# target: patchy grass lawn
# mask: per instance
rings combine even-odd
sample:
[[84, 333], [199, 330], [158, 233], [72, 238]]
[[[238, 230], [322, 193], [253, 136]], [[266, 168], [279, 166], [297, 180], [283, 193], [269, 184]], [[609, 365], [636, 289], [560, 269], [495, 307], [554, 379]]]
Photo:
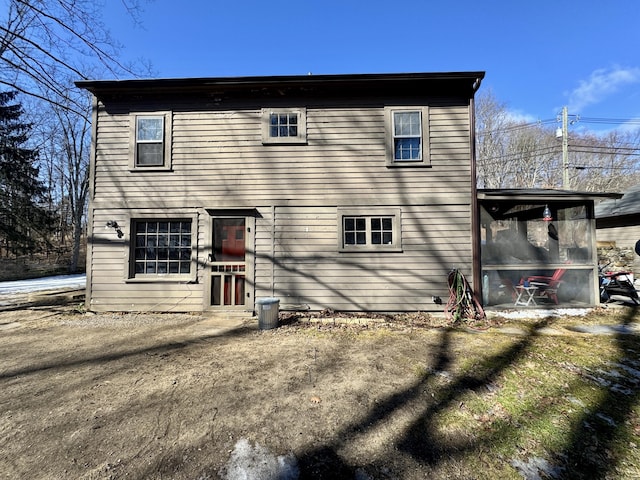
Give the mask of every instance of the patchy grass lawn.
[[[494, 319], [490, 328], [447, 327], [444, 320], [420, 315], [372, 319], [305, 320], [288, 317], [281, 328], [260, 332], [253, 322], [232, 327], [228, 321], [195, 315], [82, 315], [69, 306], [1, 313], [0, 321], [0, 452], [0, 478], [162, 478], [185, 479], [247, 478], [407, 479], [640, 478], [640, 327], [635, 309], [596, 310], [586, 316], [516, 320]], [[582, 326], [613, 326], [604, 334], [583, 333]]]

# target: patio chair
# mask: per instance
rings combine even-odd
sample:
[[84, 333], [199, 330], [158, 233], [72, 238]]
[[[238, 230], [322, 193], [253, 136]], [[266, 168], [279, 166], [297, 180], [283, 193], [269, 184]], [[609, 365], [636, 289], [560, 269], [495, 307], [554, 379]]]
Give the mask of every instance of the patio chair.
[[530, 285], [537, 287], [538, 291], [536, 293], [536, 297], [545, 297], [552, 301], [557, 305], [559, 302], [557, 294], [557, 291], [563, 277], [566, 272], [566, 269], [556, 269], [552, 276], [547, 276], [539, 275], [526, 277]]

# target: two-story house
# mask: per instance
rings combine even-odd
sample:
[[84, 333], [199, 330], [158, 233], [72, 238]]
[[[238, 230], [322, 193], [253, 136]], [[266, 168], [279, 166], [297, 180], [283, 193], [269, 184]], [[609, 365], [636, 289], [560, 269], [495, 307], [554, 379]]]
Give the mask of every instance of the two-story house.
[[432, 73], [171, 79], [76, 82], [94, 95], [93, 132], [88, 223], [87, 308], [96, 311], [201, 311], [211, 309], [235, 309], [254, 311], [256, 298], [278, 297], [282, 308], [332, 309], [339, 311], [441, 311], [433, 297], [448, 297], [447, 274], [455, 266], [471, 278], [477, 253], [472, 236], [477, 227], [474, 151], [474, 96], [484, 72]]

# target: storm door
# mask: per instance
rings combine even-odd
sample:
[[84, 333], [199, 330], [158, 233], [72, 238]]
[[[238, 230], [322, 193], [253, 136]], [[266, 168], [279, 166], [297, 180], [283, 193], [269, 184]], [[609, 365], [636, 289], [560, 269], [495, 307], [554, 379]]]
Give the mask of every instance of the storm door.
[[211, 271], [211, 306], [245, 306], [246, 271], [246, 243], [245, 239], [246, 231], [245, 218], [239, 218], [221, 217], [212, 219], [212, 252], [210, 261]]

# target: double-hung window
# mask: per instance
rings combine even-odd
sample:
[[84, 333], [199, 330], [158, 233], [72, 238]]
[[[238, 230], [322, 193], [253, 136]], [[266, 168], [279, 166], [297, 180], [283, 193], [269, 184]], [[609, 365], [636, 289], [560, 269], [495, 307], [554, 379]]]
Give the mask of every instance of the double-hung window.
[[165, 113], [136, 114], [132, 115], [131, 150], [130, 168], [134, 170], [139, 170], [170, 169], [171, 165], [171, 147], [170, 143], [171, 135], [171, 117], [170, 113], [164, 112]]
[[429, 165], [428, 124], [428, 107], [387, 107], [385, 119], [386, 129], [387, 165], [407, 165], [411, 166], [422, 165]]
[[262, 140], [263, 144], [301, 144], [306, 143], [307, 139], [306, 134], [306, 108], [264, 108], [261, 113], [262, 117]]
[[401, 251], [400, 215], [400, 210], [395, 208], [378, 211], [372, 214], [365, 213], [359, 209], [342, 209], [338, 209], [339, 228], [339, 251], [373, 251], [377, 250], [392, 251]]

